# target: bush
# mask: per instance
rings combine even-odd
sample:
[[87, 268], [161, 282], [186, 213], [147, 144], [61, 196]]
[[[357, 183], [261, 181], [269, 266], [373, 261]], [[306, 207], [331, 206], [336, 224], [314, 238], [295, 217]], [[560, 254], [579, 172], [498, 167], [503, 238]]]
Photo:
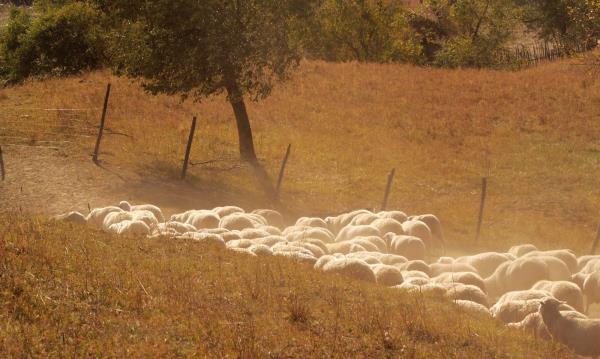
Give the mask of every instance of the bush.
[[38, 17], [33, 17], [22, 9], [15, 9], [11, 11], [9, 22], [7, 26], [0, 34], [0, 79], [5, 84], [9, 84], [21, 82], [30, 76], [58, 76], [74, 74], [87, 70], [97, 68], [103, 64], [105, 59], [105, 44], [104, 40], [101, 13], [87, 3], [73, 3], [57, 8], [49, 8]]

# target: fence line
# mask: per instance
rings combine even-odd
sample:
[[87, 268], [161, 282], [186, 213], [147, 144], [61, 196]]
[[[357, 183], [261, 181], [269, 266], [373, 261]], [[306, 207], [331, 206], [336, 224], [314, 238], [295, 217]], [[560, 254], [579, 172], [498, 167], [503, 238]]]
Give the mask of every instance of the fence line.
[[578, 54], [588, 52], [594, 49], [597, 45], [593, 43], [579, 44], [574, 47], [568, 48], [547, 42], [536, 43], [532, 46], [528, 47], [521, 45], [511, 49], [502, 49], [497, 51], [496, 57], [501, 65], [509, 66], [530, 67], [538, 64], [571, 57]]

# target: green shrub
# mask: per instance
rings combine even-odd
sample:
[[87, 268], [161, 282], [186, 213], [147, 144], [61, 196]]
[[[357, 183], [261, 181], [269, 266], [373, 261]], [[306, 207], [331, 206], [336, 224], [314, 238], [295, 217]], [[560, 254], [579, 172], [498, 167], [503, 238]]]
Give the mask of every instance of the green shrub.
[[74, 3], [56, 8], [49, 8], [39, 16], [33, 17], [22, 9], [12, 10], [8, 25], [0, 34], [0, 76], [3, 83], [8, 84], [20, 82], [31, 76], [56, 76], [69, 75], [96, 68], [102, 65], [105, 59], [105, 47], [101, 13], [91, 6], [84, 3]]

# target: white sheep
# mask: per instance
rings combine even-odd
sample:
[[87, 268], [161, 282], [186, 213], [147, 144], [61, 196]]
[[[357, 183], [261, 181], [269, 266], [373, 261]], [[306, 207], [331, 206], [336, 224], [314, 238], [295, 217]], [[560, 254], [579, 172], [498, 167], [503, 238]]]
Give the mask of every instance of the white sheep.
[[258, 223], [252, 218], [248, 214], [235, 212], [231, 214], [221, 217], [219, 224], [219, 228], [225, 228], [229, 230], [238, 230], [240, 231], [247, 228], [254, 228], [258, 226]]
[[140, 210], [152, 212], [156, 219], [161, 223], [166, 222], [162, 212], [160, 208], [154, 205], [148, 204], [136, 205], [132, 205], [126, 201], [121, 201], [117, 206], [125, 211], [140, 211]]
[[285, 229], [282, 233], [288, 240], [293, 241], [306, 238], [315, 238], [327, 243], [333, 243], [335, 239], [334, 234], [327, 229], [323, 228], [311, 227], [303, 227], [293, 226]]
[[356, 237], [375, 236], [381, 237], [380, 231], [376, 228], [372, 226], [368, 225], [362, 225], [358, 226], [350, 225], [341, 229], [336, 238], [335, 241], [338, 242], [350, 240]]
[[125, 212], [121, 208], [114, 206], [105, 207], [97, 208], [93, 209], [88, 215], [86, 219], [87, 223], [92, 227], [96, 229], [102, 229], [104, 221], [107, 215], [114, 212]]
[[368, 282], [376, 283], [376, 278], [368, 263], [365, 262], [359, 259], [351, 258], [346, 258], [342, 259], [337, 259], [327, 262], [322, 268], [323, 273], [333, 273]]
[[421, 260], [409, 260], [409, 261], [399, 266], [402, 271], [419, 271], [431, 276], [431, 269], [429, 265], [423, 261]]
[[430, 264], [429, 266], [431, 270], [431, 276], [434, 277], [441, 275], [443, 273], [469, 272], [479, 274], [477, 270], [472, 266], [466, 263], [459, 263], [455, 262], [450, 264], [434, 263]]
[[571, 273], [577, 272], [578, 263], [577, 262], [577, 258], [572, 250], [565, 249], [560, 250], [542, 251], [534, 251], [526, 253], [523, 257], [535, 256], [548, 257], [546, 256], [554, 257], [562, 261], [568, 268]]
[[87, 217], [82, 214], [79, 212], [73, 211], [68, 213], [56, 216], [55, 219], [59, 221], [62, 221], [76, 224], [80, 224], [84, 225], [87, 224]]
[[403, 284], [403, 279], [402, 274], [400, 270], [393, 266], [382, 264], [376, 264], [371, 266], [371, 268], [375, 274], [376, 282], [381, 285], [388, 286], [388, 287]]
[[221, 207], [217, 207], [212, 209], [212, 211], [222, 218], [232, 214], [238, 213], [242, 213], [246, 212], [241, 208], [236, 206], [223, 206]]
[[541, 302], [539, 309], [543, 321], [551, 335], [554, 339], [570, 348], [578, 355], [594, 357], [600, 356], [600, 320], [596, 319], [584, 319], [568, 317], [563, 315], [560, 310], [561, 302], [553, 298], [547, 298]]
[[426, 253], [426, 247], [424, 243], [420, 238], [412, 236], [401, 235], [397, 235], [392, 238], [389, 251], [390, 253], [400, 255], [405, 257], [410, 260], [424, 260]]
[[150, 235], [150, 228], [145, 222], [138, 220], [125, 220], [118, 222], [111, 225], [106, 229], [110, 232], [119, 235], [143, 236]]
[[430, 230], [432, 236], [436, 243], [440, 245], [444, 248], [445, 246], [445, 240], [441, 223], [437, 216], [430, 214], [419, 215], [410, 217], [409, 220], [416, 220], [425, 223]]
[[532, 244], [521, 244], [523, 245], [518, 245], [514, 246], [509, 249], [509, 253], [517, 257], [518, 258], [530, 252], [539, 250], [537, 248], [537, 247]]
[[374, 221], [370, 224], [379, 230], [381, 234], [392, 233], [399, 235], [404, 235], [404, 230], [402, 226], [402, 223], [394, 219], [390, 218], [379, 218]]
[[407, 214], [401, 211], [382, 211], [376, 214], [381, 218], [390, 218], [402, 223], [408, 220]]
[[452, 300], [468, 300], [482, 305], [488, 307], [489, 305], [487, 295], [478, 287], [473, 285], [469, 285], [460, 283], [433, 283], [446, 287], [446, 292], [445, 296]]
[[252, 213], [260, 215], [265, 218], [270, 226], [273, 226], [279, 228], [277, 229], [282, 229], [284, 226], [284, 220], [283, 215], [279, 212], [274, 210], [268, 209], [257, 209], [253, 211], [252, 212]]
[[462, 263], [466, 263], [474, 267], [483, 278], [488, 277], [494, 273], [494, 272], [502, 263], [510, 261], [510, 258], [506, 254], [494, 252], [486, 252], [470, 256], [466, 256], [457, 258], [455, 262]]
[[467, 312], [485, 316], [489, 317], [490, 316], [491, 316], [489, 309], [485, 306], [481, 304], [468, 300], [464, 300], [458, 299], [460, 300], [454, 300], [453, 303], [454, 303], [461, 309]]
[[554, 257], [547, 257], [536, 256], [532, 257], [519, 257], [515, 261], [502, 263], [496, 270], [493, 275], [484, 280], [488, 293], [491, 298], [497, 297], [507, 292], [530, 289], [536, 283], [541, 280], [547, 280], [558, 281], [569, 280], [571, 276], [567, 267], [562, 261]]
[[322, 218], [314, 217], [301, 217], [296, 221], [295, 226], [302, 227], [309, 227], [322, 228], [326, 229], [327, 228], [327, 224]]
[[369, 225], [379, 218], [377, 215], [370, 212], [365, 212], [367, 213], [361, 213], [356, 216], [351, 220], [350, 225], [358, 226], [363, 225]]
[[212, 211], [208, 210], [197, 210], [191, 212], [187, 214], [187, 217], [184, 222], [192, 225], [198, 229], [209, 229], [218, 228], [220, 223], [221, 218], [217, 214]]
[[588, 275], [585, 280], [583, 286], [583, 292], [586, 297], [586, 305], [585, 312], [588, 314], [590, 305], [600, 302], [600, 272], [595, 272]]
[[446, 284], [459, 283], [467, 285], [473, 285], [479, 288], [482, 292], [486, 293], [485, 285], [483, 280], [478, 274], [471, 272], [448, 272], [444, 273], [432, 278], [432, 282], [435, 283]]
[[574, 283], [567, 281], [554, 281], [543, 280], [536, 283], [532, 288], [533, 289], [547, 291], [555, 298], [561, 301], [564, 301], [576, 310], [583, 313], [584, 300], [582, 290]]

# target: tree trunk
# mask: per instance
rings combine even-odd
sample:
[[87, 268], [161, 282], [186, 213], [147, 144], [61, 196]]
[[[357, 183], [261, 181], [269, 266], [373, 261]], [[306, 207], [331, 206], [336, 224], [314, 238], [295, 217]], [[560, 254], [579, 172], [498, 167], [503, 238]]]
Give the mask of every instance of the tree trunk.
[[241, 159], [257, 165], [258, 161], [255, 152], [253, 141], [253, 137], [248, 115], [242, 94], [235, 80], [227, 81], [226, 87], [228, 94], [230, 103], [234, 112], [237, 126], [239, 141], [239, 147]]

